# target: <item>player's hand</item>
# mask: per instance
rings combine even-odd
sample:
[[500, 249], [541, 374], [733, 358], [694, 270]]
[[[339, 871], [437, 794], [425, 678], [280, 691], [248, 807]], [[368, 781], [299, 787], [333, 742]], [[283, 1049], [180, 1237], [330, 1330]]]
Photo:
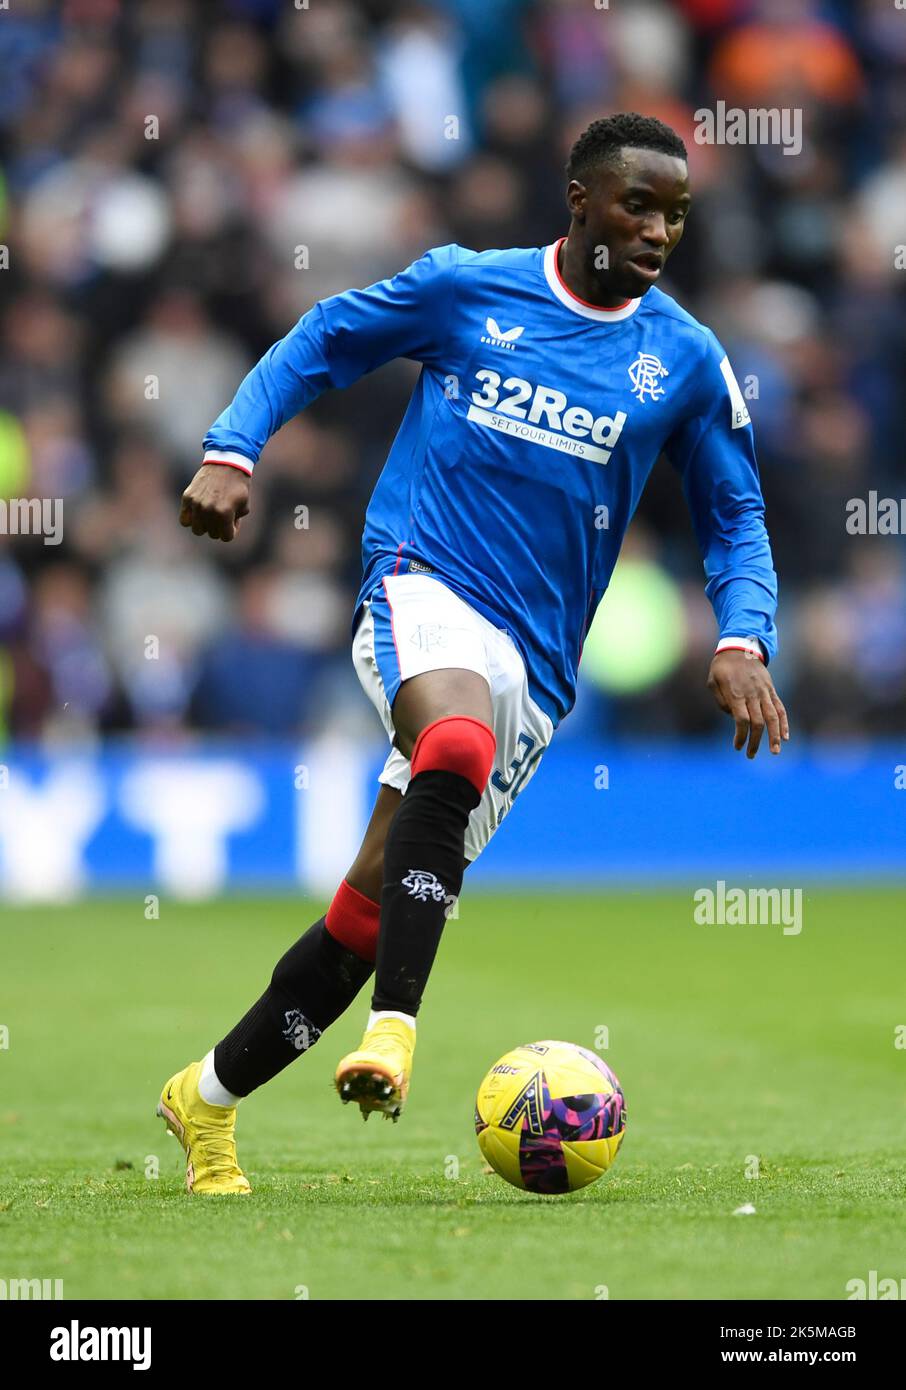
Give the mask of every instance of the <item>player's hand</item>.
[[224, 541], [231, 541], [239, 530], [241, 518], [249, 514], [249, 480], [241, 471], [233, 467], [220, 464], [208, 464], [201, 467], [182, 496], [179, 520], [181, 525], [190, 528], [195, 535], [206, 535]]
[[741, 750], [748, 740], [747, 757], [754, 759], [766, 728], [771, 753], [780, 754], [781, 742], [789, 739], [789, 724], [785, 707], [776, 692], [768, 670], [759, 658], [744, 651], [731, 649], [717, 653], [712, 660], [707, 683], [721, 709], [735, 720], [734, 749]]

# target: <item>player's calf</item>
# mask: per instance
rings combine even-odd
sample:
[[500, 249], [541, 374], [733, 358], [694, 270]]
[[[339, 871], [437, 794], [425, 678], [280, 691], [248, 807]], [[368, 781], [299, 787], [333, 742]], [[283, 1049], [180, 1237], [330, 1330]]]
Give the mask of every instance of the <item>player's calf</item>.
[[236, 1114], [239, 1101], [308, 1050], [332, 1022], [344, 1012], [372, 973], [378, 928], [379, 907], [344, 881], [324, 917], [314, 924], [284, 955], [275, 967], [268, 989], [224, 1039], [199, 1062], [192, 1063], [165, 1083], [156, 1111], [186, 1150], [186, 1184], [190, 1193], [241, 1194], [250, 1192], [250, 1184], [238, 1165], [235, 1143]]
[[491, 727], [483, 721], [465, 716], [452, 716], [429, 723], [418, 736], [411, 758], [412, 779], [387, 834], [373, 1009], [416, 1016], [447, 916], [462, 887], [465, 834], [470, 814], [479, 803], [493, 763], [496, 741]]
[[237, 1099], [266, 1083], [315, 1044], [325, 1030], [344, 1013], [372, 973], [378, 928], [379, 907], [344, 881], [324, 917], [314, 924], [284, 955], [274, 969], [268, 989], [213, 1051], [213, 1071], [226, 1092]]
[[340, 1061], [334, 1080], [342, 1099], [357, 1101], [365, 1115], [374, 1108], [397, 1119], [408, 1092], [415, 1038], [415, 1020], [450, 908], [461, 891], [464, 863], [464, 841], [470, 813], [479, 804], [493, 761], [497, 741], [491, 728], [482, 721], [466, 716], [450, 716], [432, 722], [418, 735], [411, 758], [412, 779], [387, 833], [375, 983], [371, 1018], [360, 1048]]

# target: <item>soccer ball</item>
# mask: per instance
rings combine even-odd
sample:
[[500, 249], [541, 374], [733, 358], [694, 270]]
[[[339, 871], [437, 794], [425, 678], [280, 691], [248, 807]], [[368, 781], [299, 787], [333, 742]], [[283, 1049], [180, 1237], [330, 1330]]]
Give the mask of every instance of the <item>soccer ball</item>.
[[481, 1153], [496, 1172], [513, 1186], [536, 1193], [551, 1195], [577, 1190], [596, 1180], [611, 1166], [620, 1146], [626, 1126], [625, 1104], [620, 1084], [613, 1072], [594, 1052], [567, 1042], [545, 1041], [518, 1046], [495, 1063], [480, 1086], [476, 1102], [475, 1123]]

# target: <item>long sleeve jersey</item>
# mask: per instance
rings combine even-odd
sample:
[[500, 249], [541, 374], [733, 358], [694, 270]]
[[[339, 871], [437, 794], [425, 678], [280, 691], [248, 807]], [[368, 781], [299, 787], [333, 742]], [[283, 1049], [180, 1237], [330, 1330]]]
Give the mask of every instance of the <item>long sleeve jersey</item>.
[[663, 451], [679, 472], [704, 562], [706, 586], [721, 637], [758, 641], [767, 660], [776, 650], [775, 608], [777, 592], [748, 411], [725, 352], [712, 332], [656, 287], [616, 308], [606, 310], [577, 299], [559, 276], [556, 242], [548, 247], [476, 253], [453, 244], [432, 250], [393, 278], [318, 302], [254, 367], [205, 437], [205, 461], [230, 463], [250, 473], [270, 436], [327, 388], [341, 388], [394, 357], [414, 358], [423, 368], [367, 509], [362, 546], [363, 574], [353, 622], [385, 576], [409, 571], [433, 574], [512, 638], [523, 656], [532, 697], [556, 725], [573, 705], [582, 642], [613, 571], [623, 539], [653, 466]]

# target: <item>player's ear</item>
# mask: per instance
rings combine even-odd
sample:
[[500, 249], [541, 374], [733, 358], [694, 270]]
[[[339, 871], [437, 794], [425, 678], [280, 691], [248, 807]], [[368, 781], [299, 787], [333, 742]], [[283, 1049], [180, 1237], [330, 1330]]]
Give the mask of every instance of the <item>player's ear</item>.
[[571, 180], [568, 185], [566, 198], [568, 208], [572, 216], [579, 222], [584, 222], [587, 199], [587, 188], [577, 180]]

